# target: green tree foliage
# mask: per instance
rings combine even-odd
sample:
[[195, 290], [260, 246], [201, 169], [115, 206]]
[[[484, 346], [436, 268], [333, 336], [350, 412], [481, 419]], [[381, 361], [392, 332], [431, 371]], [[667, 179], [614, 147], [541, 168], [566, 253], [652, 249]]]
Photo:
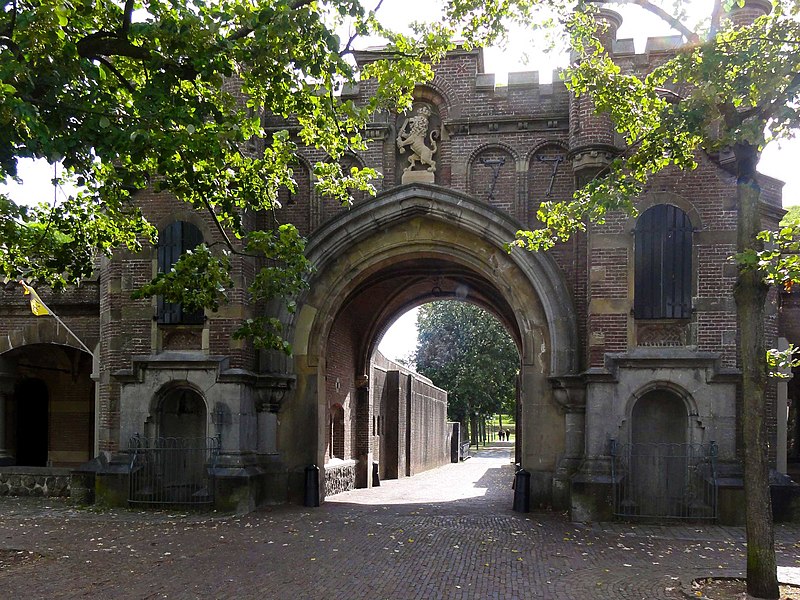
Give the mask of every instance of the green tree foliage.
[[514, 413], [517, 374], [519, 369], [519, 356], [516, 345], [500, 322], [493, 316], [477, 306], [459, 301], [437, 301], [421, 307], [417, 318], [418, 340], [415, 355], [417, 370], [448, 392], [448, 417], [463, 423], [476, 414], [483, 416], [499, 412]]
[[788, 208], [786, 214], [782, 220], [781, 223], [782, 226], [789, 226], [793, 223], [800, 221], [800, 205], [796, 205]]
[[[304, 242], [292, 224], [276, 224], [270, 213], [262, 221], [270, 224], [266, 232], [243, 227], [243, 215], [273, 211], [281, 189], [295, 190], [293, 171], [298, 141], [322, 151], [329, 159], [314, 166], [318, 188], [332, 201], [348, 204], [353, 190], [372, 192], [373, 169], [355, 169], [343, 173], [337, 161], [346, 153], [366, 147], [362, 134], [372, 113], [409, 108], [414, 85], [432, 78], [431, 61], [436, 61], [450, 45], [451, 28], [431, 26], [410, 37], [391, 32], [356, 0], [185, 0], [4, 0], [0, 13], [0, 182], [15, 178], [20, 158], [42, 159], [63, 164], [63, 178], [80, 190], [61, 203], [20, 206], [0, 192], [0, 272], [4, 277], [45, 282], [58, 290], [91, 274], [97, 256], [123, 247], [136, 251], [157, 235], [132, 200], [138, 190], [166, 191], [212, 218], [225, 242], [220, 248], [201, 248], [184, 256], [171, 272], [157, 278], [139, 294], [157, 294], [195, 306], [217, 307], [232, 284], [227, 274], [230, 253], [247, 253], [266, 266], [248, 292], [260, 299], [288, 299], [300, 289], [309, 266], [303, 257]], [[365, 35], [379, 36], [387, 42], [388, 56], [358, 71], [352, 56], [354, 40]], [[280, 335], [280, 322], [257, 320], [246, 323], [240, 333], [262, 346], [288, 349]], [[358, 105], [337, 95], [343, 84], [374, 79], [378, 89], [365, 106]], [[293, 129], [266, 133], [262, 124], [264, 115], [282, 116]], [[353, 36], [342, 40], [335, 32], [348, 19]]]
[[[778, 592], [769, 486], [766, 386], [769, 369], [764, 337], [765, 307], [769, 284], [779, 283], [788, 287], [800, 277], [797, 266], [798, 228], [789, 224], [777, 233], [761, 232], [759, 173], [755, 170], [761, 152], [768, 141], [789, 136], [800, 126], [800, 5], [796, 2], [774, 2], [772, 12], [748, 26], [734, 27], [723, 18], [724, 11], [745, 5], [745, 0], [709, 3], [708, 30], [694, 33], [657, 2], [633, 1], [660, 16], [683, 33], [688, 44], [673, 57], [643, 75], [620, 71], [597, 40], [593, 6], [582, 5], [568, 18], [576, 61], [566, 75], [566, 83], [576, 95], [589, 94], [598, 112], [609, 114], [618, 131], [625, 136], [626, 146], [608, 168], [565, 203], [544, 203], [538, 214], [545, 226], [537, 231], [520, 231], [515, 245], [534, 250], [545, 249], [585, 228], [587, 221], [601, 222], [608, 212], [616, 210], [635, 212], [635, 199], [645, 189], [652, 176], [668, 168], [694, 169], [698, 151], [714, 156], [730, 151], [737, 180], [738, 231], [736, 260], [740, 269], [734, 292], [738, 314], [742, 378], [745, 490], [747, 501], [747, 565], [748, 593], [759, 598], [778, 598]], [[772, 353], [771, 362], [790, 362]]]

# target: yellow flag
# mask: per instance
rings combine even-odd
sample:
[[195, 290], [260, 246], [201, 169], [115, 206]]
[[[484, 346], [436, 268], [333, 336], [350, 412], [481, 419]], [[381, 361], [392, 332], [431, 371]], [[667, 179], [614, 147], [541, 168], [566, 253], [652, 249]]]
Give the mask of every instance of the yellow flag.
[[24, 294], [30, 296], [30, 305], [32, 313], [37, 316], [43, 316], [51, 314], [49, 310], [33, 288], [27, 285], [22, 281], [18, 281], [24, 287]]

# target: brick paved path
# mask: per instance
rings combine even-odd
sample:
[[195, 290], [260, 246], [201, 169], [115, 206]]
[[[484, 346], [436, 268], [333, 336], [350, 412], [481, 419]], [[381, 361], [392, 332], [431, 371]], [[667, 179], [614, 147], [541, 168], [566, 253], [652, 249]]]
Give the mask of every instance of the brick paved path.
[[[123, 511], [94, 512], [74, 509], [63, 503], [43, 500], [0, 499], [0, 598], [157, 598], [420, 599], [441, 598], [464, 599], [677, 599], [694, 576], [727, 573], [743, 568], [743, 531], [738, 528], [690, 526], [661, 527], [618, 524], [579, 525], [570, 523], [563, 515], [545, 512], [523, 515], [512, 513], [510, 446], [497, 444], [475, 458], [406, 480], [385, 482], [378, 488], [339, 495], [320, 508], [278, 507], [243, 516], [193, 515]], [[800, 565], [800, 526], [778, 527], [779, 560], [784, 578], [795, 576]]]

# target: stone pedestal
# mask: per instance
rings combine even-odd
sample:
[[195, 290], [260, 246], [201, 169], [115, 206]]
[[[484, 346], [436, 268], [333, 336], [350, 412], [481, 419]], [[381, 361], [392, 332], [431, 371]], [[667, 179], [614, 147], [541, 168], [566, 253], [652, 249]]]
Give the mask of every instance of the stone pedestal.
[[576, 376], [563, 376], [550, 379], [553, 386], [554, 398], [564, 412], [565, 434], [565, 445], [563, 454], [559, 460], [553, 481], [553, 507], [557, 510], [565, 510], [571, 508], [571, 479], [580, 467], [583, 461], [585, 445], [586, 401], [585, 385], [581, 378]]
[[401, 184], [423, 183], [427, 183], [431, 184], [435, 183], [435, 173], [428, 171], [405, 171], [402, 176]]
[[613, 519], [613, 480], [611, 474], [611, 459], [607, 456], [587, 456], [578, 473], [571, 479], [570, 502], [570, 515], [572, 521], [577, 522], [608, 521]]

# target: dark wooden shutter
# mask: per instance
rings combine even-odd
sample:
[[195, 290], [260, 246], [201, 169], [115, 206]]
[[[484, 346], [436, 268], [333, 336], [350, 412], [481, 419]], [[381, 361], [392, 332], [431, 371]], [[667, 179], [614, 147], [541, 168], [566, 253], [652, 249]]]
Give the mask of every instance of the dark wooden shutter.
[[[168, 272], [183, 253], [196, 247], [203, 242], [203, 236], [199, 229], [189, 222], [176, 221], [171, 223], [159, 234], [158, 255], [158, 264], [159, 272]], [[193, 324], [202, 323], [204, 318], [203, 310], [185, 311], [180, 303], [168, 303], [162, 297], [158, 297], [158, 322], [165, 324], [177, 324], [182, 323]]]
[[692, 276], [691, 272], [692, 234], [691, 224], [685, 212], [672, 205], [666, 205], [664, 241], [663, 266], [662, 272], [664, 279], [664, 317], [669, 318], [677, 318], [682, 319], [689, 318], [691, 310], [691, 288]]
[[[181, 222], [172, 222], [159, 233], [158, 256], [158, 268], [159, 272], [168, 273], [172, 266], [177, 260], [181, 253]], [[181, 309], [180, 304], [166, 302], [160, 295], [158, 298], [158, 322], [166, 324], [180, 323]]]
[[634, 316], [639, 319], [685, 319], [690, 317], [691, 309], [692, 274], [692, 225], [686, 213], [673, 205], [661, 204], [644, 211], [637, 222], [635, 238]]
[[[189, 222], [181, 222], [181, 253], [193, 250], [204, 241], [202, 234], [198, 228]], [[180, 322], [188, 324], [198, 324], [203, 322], [204, 318], [204, 312], [202, 309], [191, 311], [185, 311], [181, 305]]]

